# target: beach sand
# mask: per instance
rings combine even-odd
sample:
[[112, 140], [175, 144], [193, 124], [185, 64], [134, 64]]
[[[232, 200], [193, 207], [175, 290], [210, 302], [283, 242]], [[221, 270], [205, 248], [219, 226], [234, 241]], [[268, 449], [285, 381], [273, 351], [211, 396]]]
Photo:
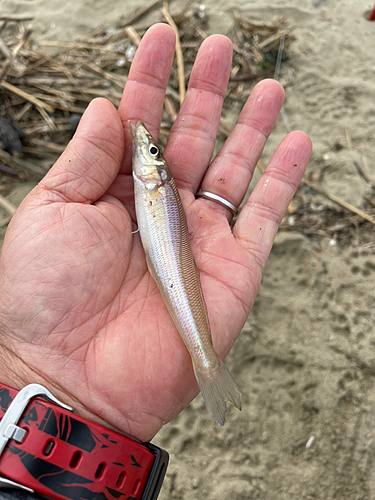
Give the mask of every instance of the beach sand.
[[[154, 442], [169, 451], [171, 460], [160, 500], [174, 499], [237, 500], [241, 499], [284, 500], [319, 499], [362, 500], [375, 498], [375, 331], [375, 235], [374, 226], [357, 217], [344, 237], [334, 228], [329, 231], [280, 231], [277, 236], [253, 310], [226, 362], [243, 393], [243, 412], [229, 408], [226, 425], [222, 428], [213, 423], [199, 395], [190, 406], [155, 437]], [[375, 147], [375, 24], [366, 20], [364, 14], [374, 2], [362, 0], [327, 0], [314, 7], [314, 0], [240, 1], [206, 0], [204, 4], [210, 19], [208, 33], [229, 33], [233, 7], [246, 19], [269, 22], [284, 17], [295, 39], [289, 48], [289, 60], [281, 68], [280, 80], [286, 88], [285, 111], [292, 129], [302, 129], [310, 135], [314, 148], [307, 175], [326, 190], [359, 208], [365, 208], [365, 196], [371, 187], [358, 173], [355, 163], [375, 182], [374, 151]], [[142, 1], [119, 2], [114, 0], [53, 2], [46, 0], [16, 1], [2, 0], [2, 14], [32, 14], [34, 36], [50, 40], [72, 41], [102, 23], [108, 26], [148, 2]], [[311, 200], [316, 214], [332, 210], [343, 224], [353, 216], [325, 197], [306, 187], [299, 192], [299, 201]], [[287, 130], [280, 118], [262, 156], [265, 165]], [[159, 13], [155, 12], [142, 21], [142, 25], [159, 20]], [[180, 11], [185, 3], [177, 1], [170, 4], [172, 13]], [[289, 229], [293, 229], [293, 213], [285, 219]], [[352, 147], [348, 147], [345, 128], [350, 132]]]

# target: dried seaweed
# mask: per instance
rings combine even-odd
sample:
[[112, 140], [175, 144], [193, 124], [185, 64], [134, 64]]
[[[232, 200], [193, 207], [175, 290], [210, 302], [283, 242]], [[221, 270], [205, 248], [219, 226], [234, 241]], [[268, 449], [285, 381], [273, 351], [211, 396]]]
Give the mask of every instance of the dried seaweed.
[[[15, 18], [1, 18], [0, 41], [0, 111], [10, 115], [11, 121], [16, 122], [22, 131], [23, 156], [18, 158], [0, 148], [0, 188], [4, 190], [13, 183], [29, 179], [38, 180], [46, 173], [69, 142], [79, 117], [93, 98], [99, 96], [109, 99], [115, 106], [119, 105], [131, 63], [141, 38], [149, 26], [140, 26], [139, 22], [147, 11], [158, 9], [161, 21], [165, 19], [172, 25], [178, 36], [180, 44], [179, 53], [174, 61], [166, 95], [160, 140], [165, 143], [170, 129], [178, 113], [199, 46], [207, 35], [209, 27], [209, 14], [203, 4], [189, 4], [182, 12], [171, 16], [166, 2], [155, 1], [114, 26], [101, 27], [72, 43], [50, 42], [38, 42], [25, 26], [29, 19]], [[263, 78], [274, 76], [278, 54], [283, 56], [283, 65], [288, 59], [288, 49], [292, 40], [285, 22], [281, 20], [275, 24], [260, 24], [244, 18], [234, 11], [232, 27], [228, 34], [234, 43], [233, 63], [223, 108], [231, 121], [234, 111], [240, 111], [255, 84]], [[300, 189], [295, 202], [296, 209], [283, 221], [282, 228], [286, 230], [298, 230], [310, 236], [348, 234], [362, 226], [371, 225], [356, 215], [348, 217], [346, 210], [328, 207], [317, 215], [314, 210], [314, 190], [306, 185]], [[223, 140], [231, 131], [233, 124], [225, 119], [220, 122], [219, 132]], [[375, 203], [373, 189], [365, 199], [371, 211]]]
[[[160, 8], [160, 20], [167, 16], [180, 38], [180, 56], [174, 62], [168, 88], [162, 126], [165, 138], [179, 110], [198, 49], [202, 41], [207, 35], [209, 16], [203, 5], [191, 5], [171, 18], [166, 5], [155, 1], [147, 7], [116, 26], [103, 27], [72, 43], [50, 42], [37, 43], [19, 19], [7, 19], [2, 35], [4, 46], [8, 48], [7, 56], [1, 62], [4, 78], [0, 85], [0, 96], [7, 110], [23, 130], [23, 162], [32, 166], [41, 165], [41, 170], [47, 171], [71, 137], [71, 114], [82, 114], [90, 101], [97, 96], [105, 97], [118, 106], [136, 48], [147, 27], [139, 28], [128, 24], [138, 21], [144, 13], [153, 8]], [[233, 68], [224, 106], [230, 109], [234, 102], [244, 103], [254, 85], [259, 79], [272, 75], [276, 59], [270, 61], [270, 52], [277, 49], [281, 36], [286, 36], [280, 25], [257, 28], [234, 15], [235, 22], [232, 34], [235, 48]], [[38, 169], [32, 168], [29, 173], [32, 178]], [[8, 159], [7, 166], [15, 168]]]

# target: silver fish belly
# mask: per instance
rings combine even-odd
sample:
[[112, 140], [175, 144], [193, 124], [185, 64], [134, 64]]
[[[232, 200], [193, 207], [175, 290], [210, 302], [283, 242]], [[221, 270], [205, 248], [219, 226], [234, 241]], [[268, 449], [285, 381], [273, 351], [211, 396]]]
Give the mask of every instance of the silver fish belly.
[[135, 203], [138, 227], [149, 271], [156, 283], [171, 317], [183, 340], [191, 356], [196, 378], [206, 405], [216, 422], [223, 426], [225, 421], [226, 401], [230, 401], [241, 410], [241, 394], [223, 362], [214, 351], [206, 307], [199, 278], [199, 273], [191, 250], [185, 212], [174, 180], [162, 155], [160, 147], [152, 137], [141, 121], [135, 126], [130, 122], [133, 145], [133, 170]]

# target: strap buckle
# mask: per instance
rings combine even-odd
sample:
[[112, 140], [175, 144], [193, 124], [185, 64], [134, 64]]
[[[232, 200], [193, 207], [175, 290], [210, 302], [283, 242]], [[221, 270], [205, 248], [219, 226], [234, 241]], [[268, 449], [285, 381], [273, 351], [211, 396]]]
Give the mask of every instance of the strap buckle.
[[[39, 384], [29, 384], [19, 391], [9, 406], [0, 422], [0, 457], [9, 439], [12, 439], [20, 443], [25, 439], [26, 430], [23, 429], [17, 426], [18, 422], [31, 399], [35, 397], [43, 397], [69, 411], [73, 411], [73, 409], [56, 398], [43, 386]], [[0, 476], [0, 488], [11, 487], [21, 489], [30, 493], [34, 493], [34, 490], [23, 485]]]

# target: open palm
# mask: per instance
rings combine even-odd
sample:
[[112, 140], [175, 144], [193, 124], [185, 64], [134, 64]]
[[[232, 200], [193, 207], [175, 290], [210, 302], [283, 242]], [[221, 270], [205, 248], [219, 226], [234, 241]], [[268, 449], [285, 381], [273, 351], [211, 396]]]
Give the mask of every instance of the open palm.
[[[119, 110], [103, 99], [94, 100], [85, 113], [75, 136], [54, 167], [24, 201], [11, 222], [3, 246], [0, 271], [0, 362], [4, 367], [2, 381], [18, 388], [27, 383], [40, 382], [84, 416], [115, 427], [142, 440], [150, 439], [162, 425], [178, 414], [198, 393], [189, 355], [167, 312], [155, 283], [148, 272], [135, 221], [131, 167], [131, 144], [127, 121], [143, 120], [152, 134], [157, 137], [166, 87], [173, 58], [174, 33], [167, 25], [155, 25], [145, 35], [134, 59]], [[229, 224], [230, 212], [221, 205], [195, 196], [199, 188], [216, 193], [238, 206], [246, 191], [255, 166], [281, 107], [284, 95], [280, 84], [270, 80], [259, 83], [247, 102], [231, 135], [214, 161], [210, 164], [231, 62], [231, 43], [226, 37], [216, 35], [206, 39], [199, 51], [183, 106], [170, 134], [165, 156], [178, 185], [187, 216], [193, 251], [198, 266], [211, 324], [214, 346], [220, 356], [224, 357], [237, 337], [250, 311], [278, 225], [304, 171], [311, 149], [310, 140], [301, 132], [294, 132], [284, 139], [240, 215], [232, 231]]]

